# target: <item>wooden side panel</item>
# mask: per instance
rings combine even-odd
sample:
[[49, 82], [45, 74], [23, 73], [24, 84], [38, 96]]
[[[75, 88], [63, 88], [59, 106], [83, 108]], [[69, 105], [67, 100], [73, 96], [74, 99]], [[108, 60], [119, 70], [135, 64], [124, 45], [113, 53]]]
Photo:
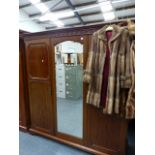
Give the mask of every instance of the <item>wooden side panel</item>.
[[47, 82], [30, 82], [29, 84], [30, 102], [30, 106], [31, 122], [31, 126], [32, 128], [40, 130], [46, 132], [50, 132], [51, 116], [51, 111], [50, 96], [50, 92], [49, 83]]
[[49, 53], [48, 48], [46, 43], [40, 42], [38, 43], [33, 43], [29, 44], [28, 49], [27, 57], [28, 63], [27, 62], [28, 66], [29, 78], [34, 79], [48, 79], [49, 77]]
[[26, 123], [25, 120], [26, 122], [25, 117], [25, 108], [24, 105], [25, 107], [24, 92], [23, 80], [23, 76], [22, 63], [21, 52], [19, 52], [19, 124], [25, 126]]
[[120, 155], [124, 155], [125, 151], [126, 137], [127, 123], [125, 120], [115, 117], [117, 116], [112, 116], [104, 115], [101, 110], [99, 110], [94, 107], [89, 105], [88, 109], [89, 111], [89, 124], [90, 132], [89, 130], [91, 146], [93, 148], [104, 152], [107, 153], [115, 155], [117, 154]]
[[25, 76], [24, 68], [25, 70], [24, 66], [24, 62], [23, 55], [24, 57], [25, 48], [23, 39], [20, 39], [19, 42], [19, 121], [20, 129], [28, 130], [27, 129], [27, 117], [28, 119], [27, 114], [26, 100], [25, 93], [26, 93], [25, 90], [25, 79], [23, 78], [25, 78], [24, 74]]

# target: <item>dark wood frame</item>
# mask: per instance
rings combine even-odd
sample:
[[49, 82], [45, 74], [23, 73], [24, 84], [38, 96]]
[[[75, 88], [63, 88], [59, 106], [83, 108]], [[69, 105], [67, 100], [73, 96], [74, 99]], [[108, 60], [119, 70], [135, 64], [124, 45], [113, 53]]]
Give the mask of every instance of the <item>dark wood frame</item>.
[[[22, 78], [23, 82], [22, 80], [23, 84], [23, 88], [24, 96], [23, 95], [24, 105], [22, 102], [23, 106], [22, 104], [22, 109], [19, 109], [22, 114], [23, 120], [19, 125], [20, 130], [27, 132], [27, 131], [29, 127], [30, 117], [29, 110], [29, 106], [28, 102], [29, 104], [28, 95], [27, 82], [26, 73], [26, 69], [25, 54], [25, 46], [23, 37], [20, 36], [19, 41], [19, 53], [21, 56], [21, 62], [22, 72], [23, 80]], [[21, 31], [20, 34], [21, 36]], [[20, 100], [18, 101], [20, 102]], [[18, 103], [20, 104], [22, 103]]]
[[[58, 133], [56, 127], [56, 109], [56, 104], [53, 104], [52, 107], [54, 115], [52, 119], [55, 127], [54, 126], [54, 131], [50, 134], [45, 133], [31, 128], [29, 130], [30, 133], [37, 134], [44, 136], [51, 139], [56, 140], [62, 143], [64, 143], [88, 152], [98, 155], [125, 155], [125, 145], [126, 147], [125, 141], [127, 134], [127, 130], [128, 122], [125, 120], [117, 118], [116, 118], [112, 120], [120, 121], [120, 128], [121, 132], [119, 144], [119, 149], [121, 150], [110, 150], [107, 148], [102, 147], [102, 148], [92, 143], [92, 139], [90, 138], [90, 134], [93, 134], [89, 131], [90, 125], [90, 121], [86, 121], [90, 115], [90, 111], [93, 107], [85, 104], [85, 101], [87, 89], [87, 85], [85, 83], [83, 86], [84, 91], [83, 98], [84, 107], [83, 108], [84, 113], [83, 118], [84, 116], [83, 128], [87, 129], [87, 131], [83, 131], [83, 139], [82, 141], [74, 137], [66, 135], [67, 134]], [[99, 24], [97, 25], [87, 26], [72, 28], [68, 28], [64, 29], [56, 30], [41, 32], [30, 34], [23, 34], [22, 36], [24, 39], [25, 43], [30, 42], [35, 40], [48, 38], [50, 41], [50, 45], [49, 49], [51, 52], [49, 53], [50, 57], [50, 65], [52, 69], [51, 77], [51, 84], [55, 83], [55, 69], [54, 58], [53, 53], [54, 53], [53, 49], [54, 43], [53, 41], [55, 40], [55, 43], [61, 42], [65, 40], [76, 40], [75, 38], [81, 36], [85, 38], [84, 41], [84, 47], [86, 51], [89, 51], [89, 47], [92, 33], [96, 31], [104, 26], [104, 24]], [[51, 98], [51, 102], [56, 103], [55, 97], [56, 97], [56, 92], [52, 92], [52, 96], [55, 96]], [[88, 54], [88, 52], [84, 52], [84, 61], [86, 62]], [[55, 85], [52, 85], [52, 90], [55, 90]], [[105, 119], [110, 119], [109, 116], [105, 116]], [[31, 122], [29, 118], [28, 127], [29, 127]], [[26, 85], [27, 85], [26, 81], [28, 80], [26, 78], [25, 80]], [[27, 103], [29, 106], [29, 102], [27, 99]], [[24, 62], [25, 64], [25, 69], [26, 67], [26, 62]], [[25, 87], [26, 90], [29, 87]], [[86, 63], [85, 65], [84, 63], [84, 69], [85, 67]]]

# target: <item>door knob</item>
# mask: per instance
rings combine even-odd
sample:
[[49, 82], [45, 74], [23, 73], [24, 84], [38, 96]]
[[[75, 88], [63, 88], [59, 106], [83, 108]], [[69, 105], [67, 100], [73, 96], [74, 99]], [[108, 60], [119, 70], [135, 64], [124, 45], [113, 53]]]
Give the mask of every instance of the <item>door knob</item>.
[[41, 61], [43, 64], [44, 60], [44, 59], [42, 59]]

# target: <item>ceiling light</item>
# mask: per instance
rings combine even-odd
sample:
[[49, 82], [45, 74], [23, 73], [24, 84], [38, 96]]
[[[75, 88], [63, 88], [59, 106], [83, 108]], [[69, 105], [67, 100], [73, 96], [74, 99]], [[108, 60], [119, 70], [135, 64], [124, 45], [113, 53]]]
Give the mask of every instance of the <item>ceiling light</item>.
[[67, 12], [62, 11], [64, 12], [52, 13], [48, 13], [41, 17], [40, 18], [39, 20], [41, 21], [54, 20], [52, 21], [57, 20], [61, 18], [67, 17], [74, 16], [74, 12], [72, 11], [65, 11]]
[[116, 3], [129, 1], [131, 0], [114, 0], [116, 1], [112, 1], [112, 3]]
[[110, 1], [104, 1], [100, 3], [99, 4], [101, 8], [102, 12], [107, 12], [113, 10], [113, 8]]
[[39, 20], [42, 21], [52, 20], [53, 21], [58, 20], [58, 18], [52, 13], [47, 13], [49, 14], [45, 14], [45, 15], [40, 17]]
[[41, 3], [39, 4], [34, 5], [43, 13], [47, 11], [48, 9], [48, 7], [45, 7], [47, 6]]
[[61, 18], [74, 16], [74, 12], [70, 10], [71, 11], [63, 11], [55, 13], [54, 14], [57, 18]]
[[103, 14], [105, 22], [106, 21], [115, 19], [115, 15], [114, 12], [107, 12], [109, 13], [105, 13]]
[[59, 27], [63, 27], [65, 25], [59, 20], [55, 21], [52, 22]]
[[40, 0], [28, 0], [33, 4], [35, 4], [40, 2]]

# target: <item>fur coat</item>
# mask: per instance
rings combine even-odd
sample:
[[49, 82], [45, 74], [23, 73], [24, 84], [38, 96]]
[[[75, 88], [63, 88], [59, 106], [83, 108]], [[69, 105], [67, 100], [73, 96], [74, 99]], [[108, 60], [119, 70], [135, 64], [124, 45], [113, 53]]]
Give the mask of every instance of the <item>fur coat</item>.
[[130, 47], [129, 34], [127, 30], [120, 27], [116, 25], [112, 25], [113, 29], [112, 32], [112, 36], [108, 43], [106, 37], [106, 28], [109, 26], [107, 25], [101, 29], [94, 33], [92, 37], [91, 49], [88, 55], [87, 64], [86, 63], [86, 68], [84, 71], [84, 82], [87, 82], [89, 86], [88, 87], [86, 102], [93, 105], [97, 107], [100, 107], [101, 90], [102, 82], [102, 76], [106, 54], [106, 48], [107, 44], [108, 44], [110, 52], [110, 65], [108, 81], [107, 95], [106, 100], [106, 104], [103, 110], [104, 113], [110, 114], [115, 113], [119, 113], [121, 108], [120, 107], [122, 103], [120, 101], [121, 96], [120, 92], [123, 91], [120, 89], [128, 89], [131, 87], [132, 81], [130, 69]]
[[135, 43], [134, 39], [131, 43], [130, 52], [130, 67], [132, 82], [132, 84], [128, 93], [127, 101], [126, 106], [126, 118], [129, 119], [133, 119], [135, 116]]

